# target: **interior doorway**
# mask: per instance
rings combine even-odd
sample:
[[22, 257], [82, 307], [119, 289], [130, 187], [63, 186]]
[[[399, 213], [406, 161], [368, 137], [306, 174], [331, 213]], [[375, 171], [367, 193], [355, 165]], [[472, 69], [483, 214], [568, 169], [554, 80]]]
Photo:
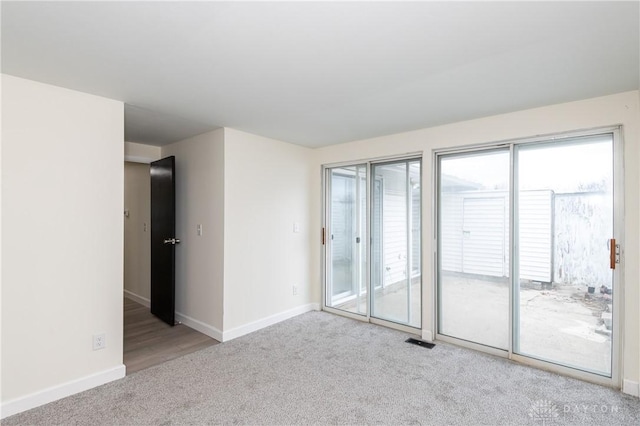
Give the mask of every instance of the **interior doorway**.
[[150, 211], [150, 168], [149, 164], [129, 162], [125, 162], [124, 171], [124, 276], [124, 293], [131, 299], [143, 305], [149, 304], [150, 298], [151, 245], [150, 232], [151, 215]]
[[150, 313], [151, 279], [151, 193], [150, 167], [148, 163], [125, 162], [124, 171], [124, 296], [124, 329], [123, 360], [128, 374], [156, 365], [186, 354], [217, 344], [217, 341], [182, 324], [178, 324], [172, 327]]

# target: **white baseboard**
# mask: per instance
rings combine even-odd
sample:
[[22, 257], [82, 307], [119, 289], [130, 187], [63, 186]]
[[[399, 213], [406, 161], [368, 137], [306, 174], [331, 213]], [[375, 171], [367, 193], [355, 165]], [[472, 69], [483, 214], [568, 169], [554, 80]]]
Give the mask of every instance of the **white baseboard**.
[[125, 377], [126, 371], [125, 365], [120, 365], [110, 369], [58, 385], [21, 397], [7, 401], [2, 403], [0, 411], [0, 418], [5, 418], [46, 404], [90, 389], [107, 383]]
[[640, 383], [629, 380], [623, 380], [622, 392], [636, 397], [640, 397]]
[[223, 341], [223, 332], [214, 327], [210, 325], [175, 311], [175, 320], [191, 328], [212, 338], [221, 342]]
[[434, 341], [433, 334], [430, 330], [422, 330], [422, 340], [429, 341], [427, 342], [432, 342]]
[[[317, 303], [311, 303], [279, 313], [224, 332], [210, 325], [179, 312], [175, 312], [175, 319], [179, 322], [216, 340], [221, 342], [230, 340], [296, 316], [313, 310], [319, 311], [321, 306]], [[150, 300], [124, 289], [124, 296], [147, 307], [150, 307]]]
[[320, 307], [318, 303], [310, 303], [282, 312], [264, 318], [223, 332], [222, 341], [225, 342], [239, 337], [277, 323], [307, 312], [320, 310]]
[[[200, 321], [178, 312], [175, 312], [175, 320], [191, 328], [217, 340], [222, 342], [222, 332], [214, 327]], [[148, 308], [150, 307], [150, 300], [125, 289], [124, 291], [124, 296]]]
[[148, 308], [150, 307], [150, 299], [140, 296], [130, 291], [126, 290], [124, 290], [124, 297], [125, 297], [138, 303]]

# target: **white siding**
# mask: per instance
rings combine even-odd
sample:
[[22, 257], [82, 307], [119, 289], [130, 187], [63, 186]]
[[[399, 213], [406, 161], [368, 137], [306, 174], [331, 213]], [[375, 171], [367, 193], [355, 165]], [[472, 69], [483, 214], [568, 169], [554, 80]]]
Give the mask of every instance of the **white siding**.
[[383, 204], [384, 208], [383, 221], [384, 263], [385, 275], [384, 284], [387, 285], [406, 279], [407, 255], [406, 200], [406, 191], [404, 174], [393, 175], [393, 178], [386, 178], [384, 185], [384, 199]]
[[463, 208], [462, 206], [464, 198], [458, 194], [443, 193], [440, 202], [440, 207], [441, 211], [440, 218], [440, 234], [439, 238], [441, 246], [440, 250], [440, 254], [442, 269], [446, 271], [457, 272], [462, 272], [462, 261], [463, 257], [462, 252], [463, 220]]
[[[412, 163], [409, 167], [411, 181], [407, 182], [407, 166], [404, 162], [393, 165], [386, 165], [375, 167], [376, 178], [381, 182], [382, 203], [380, 207], [374, 199], [374, 225], [378, 226], [376, 215], [382, 214], [382, 243], [383, 259], [382, 263], [383, 285], [388, 285], [407, 280], [410, 271], [407, 270], [409, 261], [408, 254], [408, 239], [411, 234], [412, 275], [420, 273], [420, 187], [413, 188], [413, 184], [420, 181], [420, 172], [419, 163]], [[411, 229], [408, 229], [407, 208], [410, 208], [411, 220]], [[412, 187], [410, 196], [408, 192], [408, 187]], [[379, 251], [374, 245], [374, 250]]]
[[331, 218], [330, 235], [332, 246], [332, 252], [333, 260], [339, 260], [349, 262], [352, 260], [352, 238], [355, 238], [354, 232], [355, 210], [355, 201], [353, 197], [355, 190], [355, 177], [332, 174], [332, 181]]
[[412, 277], [421, 273], [421, 193], [419, 188], [412, 190], [411, 201], [411, 239], [412, 237], [411, 246]]
[[552, 235], [552, 213], [553, 193], [549, 190], [542, 190], [538, 191], [521, 191], [519, 199], [519, 258], [520, 278], [522, 279], [546, 282], [552, 282], [552, 249], [553, 244]]
[[383, 187], [381, 179], [375, 179], [374, 184], [374, 190], [372, 196], [372, 214], [371, 257], [372, 266], [371, 275], [371, 284], [374, 289], [383, 285], [383, 280], [385, 275], [384, 270], [384, 265], [382, 241], [382, 218], [383, 214], [382, 207], [382, 202]]

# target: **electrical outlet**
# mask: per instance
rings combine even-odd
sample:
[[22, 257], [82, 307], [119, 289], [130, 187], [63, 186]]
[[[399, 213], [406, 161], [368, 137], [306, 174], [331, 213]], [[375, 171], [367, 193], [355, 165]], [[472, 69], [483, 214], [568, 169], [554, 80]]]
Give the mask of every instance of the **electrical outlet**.
[[147, 223], [143, 223], [143, 232], [147, 232]]
[[106, 337], [105, 332], [101, 334], [93, 335], [93, 349], [94, 351], [106, 348]]
[[197, 232], [197, 236], [202, 236], [203, 232], [203, 228], [202, 224], [197, 224], [196, 231]]
[[298, 295], [298, 286], [294, 285], [292, 288], [292, 292], [294, 296]]

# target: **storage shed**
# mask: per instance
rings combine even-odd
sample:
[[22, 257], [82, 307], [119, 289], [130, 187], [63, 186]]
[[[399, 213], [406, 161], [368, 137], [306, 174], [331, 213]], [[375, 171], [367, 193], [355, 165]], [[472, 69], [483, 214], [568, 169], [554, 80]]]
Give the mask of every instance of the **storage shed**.
[[[509, 192], [502, 190], [483, 190], [443, 191], [440, 202], [441, 210], [440, 221], [441, 257], [443, 270], [447, 271], [498, 277], [506, 277], [509, 273]], [[536, 190], [534, 191], [521, 191], [519, 195], [519, 213], [520, 279], [549, 283], [553, 281], [553, 190]]]

